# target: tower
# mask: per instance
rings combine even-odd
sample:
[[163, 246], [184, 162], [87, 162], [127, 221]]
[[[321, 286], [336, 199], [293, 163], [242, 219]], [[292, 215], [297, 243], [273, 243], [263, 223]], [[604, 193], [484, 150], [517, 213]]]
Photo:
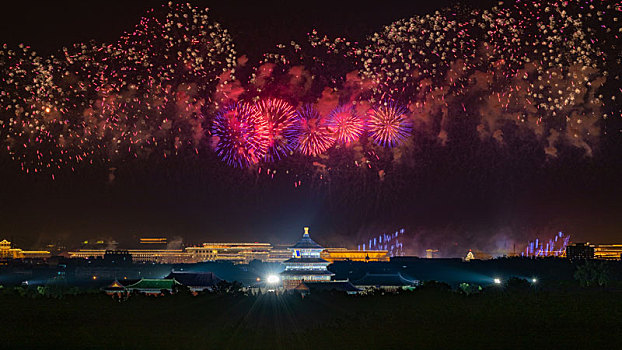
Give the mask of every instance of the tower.
[[292, 257], [284, 262], [286, 268], [281, 274], [281, 278], [285, 289], [292, 289], [296, 287], [303, 281], [321, 282], [325, 281], [328, 282], [334, 274], [327, 270], [327, 266], [331, 263], [320, 257], [320, 253], [325, 249], [309, 237], [309, 228], [305, 226], [303, 237], [294, 246], [287, 248], [292, 252]]

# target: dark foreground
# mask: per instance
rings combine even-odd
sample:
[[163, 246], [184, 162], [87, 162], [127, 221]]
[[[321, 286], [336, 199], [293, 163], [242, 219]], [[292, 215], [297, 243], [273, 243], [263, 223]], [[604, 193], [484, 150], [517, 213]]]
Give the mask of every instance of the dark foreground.
[[184, 295], [157, 297], [134, 296], [128, 301], [118, 302], [103, 294], [89, 294], [56, 298], [34, 298], [15, 295], [0, 295], [1, 315], [0, 336], [2, 348], [81, 349], [343, 349], [365, 348], [370, 349], [522, 349], [537, 348], [560, 349], [616, 349], [622, 336], [622, 291], [576, 290], [564, 292], [492, 292], [470, 295], [441, 290], [422, 290], [399, 295], [369, 296], [350, 296], [330, 294], [314, 294], [303, 299], [298, 295], [282, 296], [267, 294], [257, 296], [213, 295], [190, 296]]

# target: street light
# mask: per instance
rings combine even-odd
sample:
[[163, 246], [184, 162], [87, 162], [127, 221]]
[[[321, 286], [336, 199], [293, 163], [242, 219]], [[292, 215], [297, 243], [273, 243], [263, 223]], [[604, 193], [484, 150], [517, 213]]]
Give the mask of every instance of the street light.
[[502, 282], [500, 278], [494, 278], [494, 283], [498, 285], [502, 283], [500, 282]]

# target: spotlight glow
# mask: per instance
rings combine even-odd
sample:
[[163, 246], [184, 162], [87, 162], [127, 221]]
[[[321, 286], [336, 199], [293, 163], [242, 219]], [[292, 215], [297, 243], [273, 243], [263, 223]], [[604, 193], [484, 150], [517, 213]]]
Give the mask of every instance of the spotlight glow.
[[269, 284], [275, 284], [279, 282], [280, 280], [280, 278], [276, 275], [269, 275], [267, 278], [268, 285]]

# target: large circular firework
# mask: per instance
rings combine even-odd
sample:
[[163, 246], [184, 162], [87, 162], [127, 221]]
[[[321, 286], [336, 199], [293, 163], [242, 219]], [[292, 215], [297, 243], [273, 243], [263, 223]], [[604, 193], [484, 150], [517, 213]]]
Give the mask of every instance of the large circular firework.
[[332, 132], [328, 125], [328, 121], [320, 115], [318, 111], [308, 104], [297, 111], [293, 130], [296, 140], [296, 147], [297, 151], [305, 155], [317, 156], [323, 153], [334, 144], [335, 140]]
[[265, 158], [266, 161], [276, 161], [289, 154], [293, 149], [293, 141], [291, 135], [293, 126], [295, 119], [295, 111], [293, 107], [285, 101], [278, 99], [262, 99], [255, 103], [253, 107], [257, 114], [266, 121], [268, 130], [269, 143]]
[[216, 152], [221, 159], [231, 165], [237, 167], [247, 167], [256, 164], [265, 156], [268, 146], [269, 141], [267, 124], [266, 120], [259, 115], [255, 109], [245, 103], [231, 105], [223, 109], [214, 119], [212, 133]]
[[408, 117], [406, 108], [393, 103], [385, 103], [374, 107], [369, 113], [368, 123], [367, 124], [372, 141], [378, 145], [392, 147], [400, 144], [410, 135], [411, 129], [411, 123]]
[[351, 106], [342, 105], [332, 111], [328, 118], [329, 122], [329, 127], [334, 134], [335, 142], [342, 144], [348, 144], [359, 139], [363, 132], [365, 127], [364, 119], [356, 115], [355, 109]]

